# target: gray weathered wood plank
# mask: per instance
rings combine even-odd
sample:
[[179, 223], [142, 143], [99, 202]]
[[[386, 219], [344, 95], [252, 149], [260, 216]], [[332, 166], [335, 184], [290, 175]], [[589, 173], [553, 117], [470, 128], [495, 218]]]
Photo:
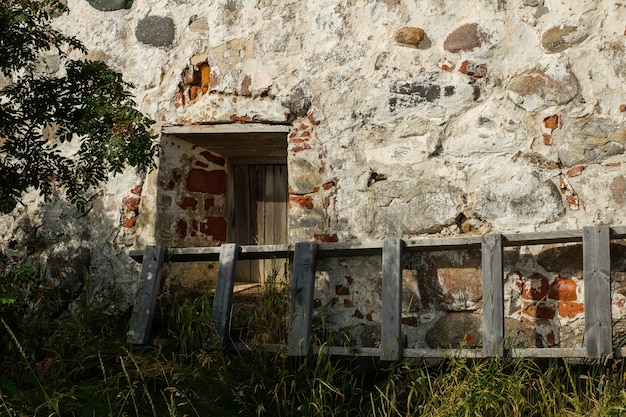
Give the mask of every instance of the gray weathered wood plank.
[[418, 238], [405, 240], [405, 252], [408, 253], [415, 252], [447, 250], [459, 250], [475, 248], [479, 248], [482, 242], [480, 234], [473, 236], [440, 237], [434, 238]]
[[163, 246], [149, 246], [145, 248], [140, 276], [138, 292], [137, 292], [127, 335], [128, 342], [134, 344], [147, 344], [149, 340], [152, 322], [153, 321], [156, 304], [156, 299], [160, 285], [162, 266], [164, 262], [166, 250]]
[[483, 236], [482, 249], [482, 276], [483, 308], [483, 351], [485, 357], [500, 357], [504, 355], [503, 341], [504, 335], [504, 300], [503, 277], [503, 256], [502, 235], [493, 234]]
[[593, 226], [583, 228], [583, 275], [585, 287], [584, 292], [585, 318], [585, 344], [587, 351], [587, 356], [591, 358], [601, 358], [612, 353], [612, 333], [610, 279], [610, 229], [606, 226]]
[[287, 124], [246, 123], [220, 123], [218, 124], [206, 124], [184, 125], [176, 125], [166, 126], [162, 128], [162, 132], [169, 135], [196, 134], [211, 134], [215, 135], [237, 133], [289, 133], [291, 129], [291, 125]]
[[385, 239], [383, 244], [382, 265], [383, 270], [382, 285], [382, 303], [381, 326], [381, 360], [396, 361], [402, 359], [403, 339], [401, 329], [402, 303], [402, 262], [404, 243], [401, 239]]
[[237, 262], [239, 249], [237, 244], [232, 243], [230, 244], [223, 244], [220, 249], [220, 256], [215, 295], [213, 302], [213, 309], [212, 311], [216, 334], [219, 339], [215, 342], [218, 347], [225, 348], [230, 342], [229, 332], [230, 330], [230, 317]]
[[511, 357], [541, 358], [582, 358], [586, 357], [587, 353], [585, 348], [557, 348], [553, 347], [551, 348], [517, 348], [511, 349], [509, 353]]
[[309, 354], [311, 333], [313, 308], [313, 298], [317, 252], [317, 244], [313, 242], [298, 242], [295, 246], [293, 273], [293, 279], [291, 291], [291, 326], [288, 343], [288, 355], [293, 356], [304, 356]]

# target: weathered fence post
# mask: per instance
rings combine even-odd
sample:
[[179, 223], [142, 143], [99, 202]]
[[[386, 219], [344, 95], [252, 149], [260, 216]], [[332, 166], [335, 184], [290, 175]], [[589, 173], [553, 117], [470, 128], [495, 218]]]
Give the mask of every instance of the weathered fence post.
[[482, 252], [482, 281], [483, 303], [483, 354], [485, 357], [504, 356], [504, 351], [503, 341], [504, 337], [504, 300], [503, 277], [503, 254], [502, 235], [497, 234], [483, 235], [481, 248]]
[[610, 228], [606, 226], [583, 227], [583, 270], [584, 286], [585, 330], [585, 344], [588, 358], [601, 358], [612, 353], [611, 293], [610, 288]]
[[401, 329], [402, 303], [402, 260], [405, 243], [400, 239], [385, 239], [383, 243], [382, 264], [383, 273], [382, 284], [382, 303], [381, 326], [381, 347], [382, 349], [381, 360], [394, 361], [402, 359], [403, 339]]
[[215, 325], [215, 330], [219, 339], [218, 347], [225, 348], [230, 341], [229, 333], [230, 329], [230, 317], [235, 278], [236, 267], [239, 251], [239, 245], [232, 243], [230, 244], [224, 244], [220, 247], [219, 264], [215, 294], [213, 302], [213, 308], [212, 312]]
[[127, 339], [128, 343], [137, 344], [148, 344], [156, 303], [156, 298], [160, 285], [161, 272], [165, 257], [166, 249], [161, 246], [149, 246], [145, 248], [142, 263], [139, 286], [132, 313]]
[[291, 328], [288, 343], [288, 356], [305, 356], [309, 352], [312, 322], [314, 285], [317, 253], [317, 244], [313, 242], [300, 242], [295, 244], [294, 256], [293, 279], [291, 291]]

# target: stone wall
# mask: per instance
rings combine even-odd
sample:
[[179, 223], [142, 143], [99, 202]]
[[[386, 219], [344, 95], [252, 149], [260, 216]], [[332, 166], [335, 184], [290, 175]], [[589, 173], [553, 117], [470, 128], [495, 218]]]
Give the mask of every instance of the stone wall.
[[[278, 123], [292, 126], [287, 143], [290, 194], [288, 224], [290, 241], [355, 242], [393, 237], [413, 237], [429, 234], [454, 235], [468, 233], [547, 231], [597, 224], [626, 225], [624, 157], [626, 100], [623, 95], [625, 73], [626, 9], [619, 2], [578, 0], [565, 4], [553, 0], [479, 1], [398, 1], [316, 0], [310, 1], [170, 0], [67, 0], [71, 13], [58, 18], [55, 25], [80, 39], [90, 48], [89, 59], [104, 60], [133, 83], [140, 108], [157, 121], [158, 126], [216, 123]], [[0, 220], [0, 237], [3, 247], [34, 254], [84, 247], [91, 253], [88, 271], [95, 282], [106, 282], [113, 273], [130, 284], [137, 269], [123, 253], [156, 241], [169, 245], [216, 245], [225, 240], [224, 182], [229, 170], [220, 155], [165, 135], [159, 169], [145, 178], [129, 174], [112, 179], [105, 191], [94, 197], [89, 215], [82, 217], [58, 202], [48, 205], [33, 202]], [[511, 253], [507, 278], [507, 314], [515, 323], [525, 322], [544, 346], [572, 339], [560, 330], [573, 325], [570, 335], [578, 335], [583, 310], [580, 268], [568, 271], [569, 249], [534, 247]], [[476, 252], [416, 257], [406, 262], [406, 327], [416, 346], [432, 340], [428, 335], [446, 311], [455, 320], [473, 320], [472, 312], [481, 310], [480, 283]], [[321, 305], [339, 327], [361, 328], [377, 321], [381, 269], [370, 261], [339, 260], [322, 265], [318, 281]], [[622, 317], [623, 294], [615, 297], [615, 318]], [[543, 265], [541, 259], [552, 256], [559, 268]], [[32, 247], [43, 234], [51, 236], [42, 247]]]

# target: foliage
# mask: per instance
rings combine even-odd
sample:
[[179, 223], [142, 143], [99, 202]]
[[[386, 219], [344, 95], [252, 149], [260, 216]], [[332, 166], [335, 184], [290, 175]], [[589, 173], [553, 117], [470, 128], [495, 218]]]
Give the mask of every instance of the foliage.
[[[140, 169], [153, 168], [157, 147], [149, 130], [153, 122], [134, 108], [135, 104], [129, 91], [133, 86], [123, 81], [122, 76], [104, 63], [70, 59], [68, 53], [76, 50], [85, 53], [87, 49], [75, 38], [64, 35], [51, 27], [50, 23], [55, 15], [66, 12], [67, 8], [57, 0], [0, 0], [0, 70], [9, 84], [0, 91], [0, 179], [0, 212], [11, 212], [19, 201], [21, 194], [32, 186], [48, 198], [55, 188], [64, 190], [69, 201], [81, 208], [86, 205], [86, 191], [105, 182], [108, 173], [120, 173], [127, 164]], [[37, 70], [42, 53], [57, 54], [63, 59], [64, 67], [60, 75], [49, 75]], [[72, 140], [81, 142], [73, 154], [68, 156], [61, 151], [67, 151]]]
[[33, 267], [22, 263], [16, 263], [4, 253], [0, 252], [0, 316], [10, 322], [24, 320], [32, 310], [32, 306], [41, 300], [45, 287], [40, 276]]

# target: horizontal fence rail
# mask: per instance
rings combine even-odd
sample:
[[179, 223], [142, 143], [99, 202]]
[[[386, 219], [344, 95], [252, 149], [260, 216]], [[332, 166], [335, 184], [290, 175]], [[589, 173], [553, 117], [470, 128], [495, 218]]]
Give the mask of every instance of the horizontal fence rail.
[[[496, 234], [433, 238], [394, 239], [354, 243], [325, 243], [303, 242], [292, 245], [271, 245], [241, 246], [231, 243], [216, 247], [174, 248], [166, 250], [159, 246], [149, 246], [144, 251], [135, 250], [130, 252], [131, 259], [142, 263], [139, 288], [128, 334], [128, 342], [136, 344], [148, 343], [163, 262], [194, 262], [217, 261], [219, 265], [213, 310], [213, 317], [218, 345], [223, 348], [233, 345], [245, 349], [242, 343], [232, 343], [228, 335], [237, 260], [293, 258], [293, 281], [291, 285], [291, 327], [287, 345], [266, 345], [267, 350], [284, 352], [291, 356], [318, 354], [374, 356], [386, 361], [396, 361], [404, 358], [481, 357], [548, 357], [593, 358], [626, 357], [626, 348], [612, 348], [612, 337], [610, 275], [610, 239], [626, 239], [626, 227], [591, 226], [578, 230], [515, 234]], [[585, 288], [585, 348], [522, 348], [504, 349], [504, 260], [503, 251], [506, 247], [577, 242], [583, 245], [583, 276]], [[401, 326], [402, 301], [402, 258], [405, 253], [476, 249], [480, 249], [482, 254], [483, 324], [483, 348], [469, 349], [418, 349], [404, 348]], [[381, 343], [380, 348], [331, 346], [312, 346], [311, 333], [313, 309], [313, 293], [317, 259], [325, 257], [382, 256], [382, 270], [383, 278], [381, 324]]]

